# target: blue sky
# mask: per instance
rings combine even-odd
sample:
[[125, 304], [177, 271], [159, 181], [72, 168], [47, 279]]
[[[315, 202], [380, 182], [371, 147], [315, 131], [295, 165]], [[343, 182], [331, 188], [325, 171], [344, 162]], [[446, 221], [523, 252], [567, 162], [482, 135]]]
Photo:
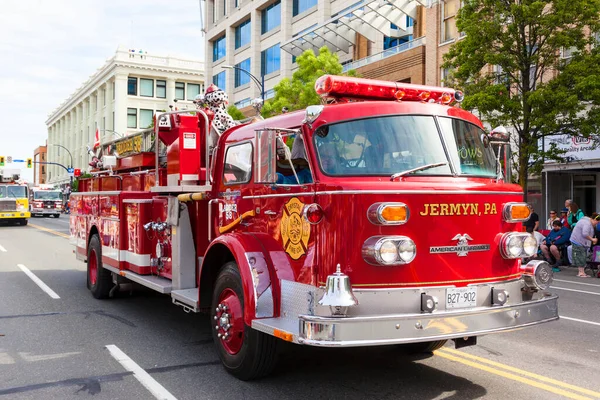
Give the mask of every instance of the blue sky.
[[[32, 157], [35, 148], [44, 144], [47, 137], [46, 120], [49, 114], [67, 98], [114, 54], [119, 45], [143, 50], [151, 54], [185, 56], [197, 59], [204, 59], [204, 38], [202, 34], [198, 0], [160, 1], [156, 0], [2, 0], [0, 15], [0, 106], [2, 121], [0, 127], [0, 155], [11, 156], [16, 159]], [[31, 170], [26, 171], [23, 164], [24, 179], [32, 180]], [[6, 167], [20, 168], [18, 163]]]

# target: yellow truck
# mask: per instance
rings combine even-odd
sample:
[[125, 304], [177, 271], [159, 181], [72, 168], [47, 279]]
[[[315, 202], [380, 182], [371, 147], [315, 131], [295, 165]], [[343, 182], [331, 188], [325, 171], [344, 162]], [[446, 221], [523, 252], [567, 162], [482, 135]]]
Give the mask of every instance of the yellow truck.
[[28, 221], [30, 217], [28, 193], [28, 186], [20, 180], [20, 170], [0, 169], [0, 222], [15, 222], [21, 225], [27, 225]]

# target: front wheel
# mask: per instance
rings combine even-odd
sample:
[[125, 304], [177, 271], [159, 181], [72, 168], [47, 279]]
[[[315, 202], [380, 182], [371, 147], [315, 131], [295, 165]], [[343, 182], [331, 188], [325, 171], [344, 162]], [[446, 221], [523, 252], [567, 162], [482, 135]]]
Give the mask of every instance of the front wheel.
[[233, 262], [229, 262], [222, 267], [216, 280], [213, 292], [211, 318], [213, 338], [223, 365], [227, 372], [242, 380], [252, 380], [268, 375], [275, 366], [277, 359], [277, 348], [278, 340], [274, 337], [253, 329], [244, 323], [244, 302], [242, 282], [237, 264]]
[[90, 240], [88, 247], [87, 262], [87, 287], [95, 298], [100, 299], [107, 298], [111, 289], [112, 279], [111, 272], [102, 267], [102, 260], [100, 239], [98, 235], [94, 234]]
[[56, 218], [60, 218], [60, 214], [54, 214], [55, 219]]
[[28, 220], [27, 219], [23, 219], [20, 221], [20, 225], [25, 226], [28, 224]]

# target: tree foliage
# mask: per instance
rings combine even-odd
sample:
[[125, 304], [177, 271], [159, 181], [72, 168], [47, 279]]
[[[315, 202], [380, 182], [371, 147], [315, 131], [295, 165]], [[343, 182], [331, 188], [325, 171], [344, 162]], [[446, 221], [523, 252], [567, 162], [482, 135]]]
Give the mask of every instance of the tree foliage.
[[240, 120], [247, 118], [246, 117], [236, 106], [232, 104], [227, 107], [227, 111], [230, 116], [235, 120], [237, 121]]
[[[338, 75], [342, 75], [343, 68], [339, 61], [337, 54], [331, 52], [326, 46], [319, 49], [319, 54], [316, 56], [312, 50], [307, 50], [296, 59], [299, 68], [293, 74], [292, 79], [286, 78], [282, 79], [274, 88], [275, 92], [275, 97], [265, 103], [262, 112], [263, 117], [267, 117], [279, 114], [283, 107], [287, 107], [289, 111], [303, 109], [310, 105], [320, 104], [320, 99], [314, 89], [315, 81], [321, 76], [327, 74]], [[345, 75], [356, 76], [355, 71], [350, 71]]]
[[[527, 194], [527, 178], [530, 173], [539, 173], [546, 159], [560, 160], [563, 152], [554, 145], [542, 147], [538, 146], [542, 138], [558, 134], [580, 135], [586, 137], [600, 133], [600, 62], [599, 45], [594, 46], [596, 32], [600, 31], [600, 0], [465, 0], [457, 18], [458, 31], [466, 34], [454, 44], [446, 55], [444, 67], [452, 70], [448, 83], [462, 87], [466, 96], [462, 107], [477, 111], [482, 119], [493, 127], [503, 125], [515, 132], [514, 145], [518, 150], [516, 157], [519, 182]], [[573, 49], [573, 57], [568, 60], [561, 57], [561, 49]]]

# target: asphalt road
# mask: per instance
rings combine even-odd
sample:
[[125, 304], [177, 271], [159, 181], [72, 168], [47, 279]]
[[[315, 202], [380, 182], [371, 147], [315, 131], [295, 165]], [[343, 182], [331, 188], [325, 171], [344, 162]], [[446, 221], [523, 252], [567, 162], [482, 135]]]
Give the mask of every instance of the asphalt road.
[[[393, 346], [361, 349], [324, 349], [287, 345], [274, 375], [259, 381], [242, 383], [228, 375], [221, 367], [211, 341], [210, 322], [206, 315], [185, 313], [164, 296], [142, 288], [109, 300], [95, 300], [86, 289], [85, 264], [76, 261], [68, 240], [68, 218], [64, 215], [59, 218], [31, 218], [29, 227], [0, 226], [0, 399], [144, 399], [165, 398], [188, 399], [302, 399], [309, 398], [332, 399], [553, 399], [600, 399], [599, 359], [600, 343], [600, 279], [579, 279], [573, 269], [557, 274], [554, 291], [559, 294], [561, 320], [519, 331], [480, 337], [478, 346], [457, 350], [448, 345], [431, 356], [409, 357]], [[31, 271], [46, 286], [44, 291], [27, 273]]]

